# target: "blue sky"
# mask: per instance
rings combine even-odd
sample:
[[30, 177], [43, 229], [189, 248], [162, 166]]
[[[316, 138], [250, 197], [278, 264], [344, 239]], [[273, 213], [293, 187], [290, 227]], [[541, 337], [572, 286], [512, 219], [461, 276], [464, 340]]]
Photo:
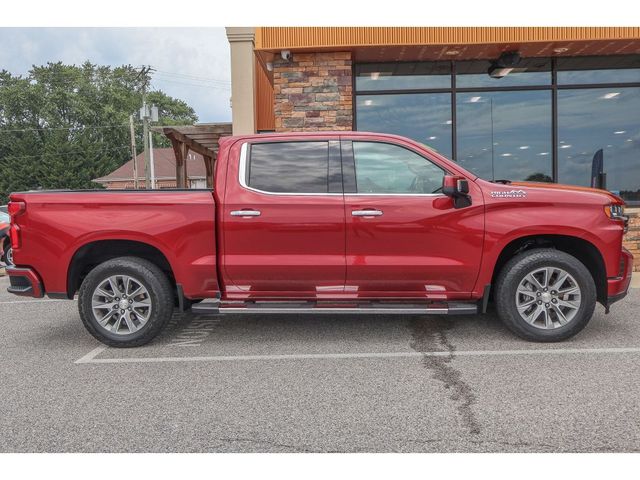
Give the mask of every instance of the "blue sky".
[[213, 122], [230, 121], [230, 70], [229, 47], [223, 27], [207, 28], [0, 28], [0, 69], [5, 69], [14, 74], [25, 74], [34, 65], [60, 61], [69, 64], [80, 64], [87, 60], [97, 64], [115, 66], [125, 64], [137, 65], [150, 65], [158, 70], [153, 75], [152, 85], [171, 96], [185, 101], [194, 108], [201, 122]]

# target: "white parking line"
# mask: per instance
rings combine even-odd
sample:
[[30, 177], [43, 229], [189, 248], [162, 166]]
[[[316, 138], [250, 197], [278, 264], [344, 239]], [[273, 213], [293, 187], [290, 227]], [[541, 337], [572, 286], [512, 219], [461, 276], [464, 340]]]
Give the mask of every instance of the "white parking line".
[[107, 347], [103, 347], [101, 346], [94, 349], [79, 359], [74, 362], [74, 363], [78, 364], [85, 363], [89, 363], [94, 360], [94, 358], [102, 352], [107, 349]]
[[[435, 357], [450, 356], [450, 352], [445, 351], [419, 352], [412, 351], [394, 352], [348, 353], [291, 354], [251, 355], [160, 357], [102, 358], [95, 358], [108, 347], [98, 347], [76, 361], [75, 364], [106, 364], [129, 363], [156, 363], [179, 362], [208, 362], [294, 360], [351, 359], [368, 359], [418, 357], [427, 356]], [[640, 353], [640, 347], [627, 347], [623, 348], [545, 349], [493, 350], [481, 350], [459, 351], [452, 352], [454, 357], [477, 356], [511, 356], [544, 355], [595, 354]]]
[[34, 303], [55, 302], [66, 302], [69, 300], [48, 299], [33, 299], [35, 300], [14, 301], [0, 301], [0, 305], [5, 304], [21, 304]]

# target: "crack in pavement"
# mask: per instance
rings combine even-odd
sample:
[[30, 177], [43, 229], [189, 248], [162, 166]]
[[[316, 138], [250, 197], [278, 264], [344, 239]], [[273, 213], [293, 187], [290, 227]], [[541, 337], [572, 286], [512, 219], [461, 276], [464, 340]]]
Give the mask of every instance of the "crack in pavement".
[[[411, 348], [417, 352], [423, 353], [422, 360], [423, 366], [432, 372], [432, 378], [443, 383], [445, 389], [449, 390], [449, 398], [455, 402], [457, 410], [460, 415], [465, 426], [470, 434], [476, 435], [480, 434], [481, 428], [472, 406], [476, 403], [476, 398], [471, 387], [462, 378], [462, 373], [453, 366], [452, 361], [455, 357], [455, 348], [446, 335], [446, 331], [453, 327], [453, 322], [442, 317], [420, 317], [412, 318], [409, 323], [412, 334]], [[443, 350], [449, 352], [449, 356], [439, 356], [425, 355], [430, 352]]]
[[[511, 442], [502, 440], [482, 439], [458, 439], [462, 443], [468, 443], [476, 445], [492, 444], [509, 447], [523, 447], [532, 449], [530, 453], [541, 451], [545, 449], [549, 449], [555, 453], [562, 452], [568, 453], [583, 452], [621, 452], [622, 450], [604, 445], [600, 445], [589, 448], [567, 448], [559, 445], [540, 442], [516, 441]], [[408, 438], [403, 441], [414, 443], [423, 444], [429, 444], [446, 442], [450, 443], [456, 440], [451, 438], [433, 439], [414, 439]], [[639, 450], [629, 450], [626, 452], [638, 452]], [[510, 453], [505, 450], [501, 450], [502, 453]]]

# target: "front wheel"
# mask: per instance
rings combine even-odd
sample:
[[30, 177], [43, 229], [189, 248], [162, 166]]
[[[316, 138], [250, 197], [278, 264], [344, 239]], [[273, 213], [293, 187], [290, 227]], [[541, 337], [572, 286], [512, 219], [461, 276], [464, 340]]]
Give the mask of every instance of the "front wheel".
[[114, 347], [132, 347], [144, 345], [154, 339], [170, 319], [173, 311], [173, 291], [166, 275], [154, 264], [138, 257], [120, 257], [100, 264], [87, 275], [82, 284], [79, 293], [79, 311], [82, 321], [89, 332], [101, 342]]
[[585, 266], [576, 258], [564, 252], [551, 249], [534, 249], [522, 253], [509, 260], [500, 272], [496, 284], [496, 306], [499, 317], [508, 328], [522, 338], [533, 341], [548, 342], [562, 341], [578, 333], [587, 325], [593, 314], [596, 301], [596, 290], [594, 280]]

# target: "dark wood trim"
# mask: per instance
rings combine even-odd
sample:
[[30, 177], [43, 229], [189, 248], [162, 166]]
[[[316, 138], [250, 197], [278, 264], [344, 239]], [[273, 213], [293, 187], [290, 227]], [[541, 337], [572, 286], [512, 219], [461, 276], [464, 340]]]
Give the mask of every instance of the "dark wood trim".
[[184, 134], [175, 130], [170, 130], [164, 132], [167, 137], [173, 142], [174, 140], [180, 143], [188, 145], [189, 149], [204, 156], [211, 156], [215, 155], [215, 151], [205, 146], [201, 143], [193, 140]]
[[210, 156], [204, 156], [204, 160], [206, 172], [206, 184], [207, 188], [212, 188], [213, 186], [213, 180], [214, 162], [214, 158]]

